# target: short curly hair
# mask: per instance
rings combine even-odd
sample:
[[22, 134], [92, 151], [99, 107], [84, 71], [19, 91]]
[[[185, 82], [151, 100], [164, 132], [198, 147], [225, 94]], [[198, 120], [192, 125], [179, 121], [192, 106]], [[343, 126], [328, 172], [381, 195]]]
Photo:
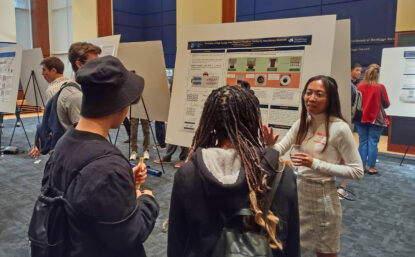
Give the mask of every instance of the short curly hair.
[[97, 54], [97, 55], [101, 54], [101, 48], [97, 46], [90, 43], [84, 42], [76, 42], [71, 45], [68, 52], [68, 57], [70, 62], [72, 66], [73, 71], [75, 72], [79, 69], [78, 68], [76, 64], [76, 61], [80, 61], [81, 63], [85, 63], [87, 59], [88, 54]]

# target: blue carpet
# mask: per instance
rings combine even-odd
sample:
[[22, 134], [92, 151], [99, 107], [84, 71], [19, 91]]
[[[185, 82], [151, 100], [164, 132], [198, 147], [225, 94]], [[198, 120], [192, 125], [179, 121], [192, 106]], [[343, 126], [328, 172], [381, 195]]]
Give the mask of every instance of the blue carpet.
[[[349, 187], [359, 196], [356, 202], [342, 201], [343, 209], [343, 225], [340, 256], [355, 257], [411, 257], [415, 256], [415, 194], [415, 160], [410, 158], [405, 161], [403, 166], [399, 166], [400, 158], [392, 155], [380, 154], [377, 166], [380, 175], [365, 176], [362, 180], [349, 182]], [[31, 215], [34, 202], [39, 192], [42, 175], [47, 156], [40, 157], [41, 161], [38, 165], [26, 155], [29, 147], [21, 127], [17, 129], [12, 145], [17, 146], [24, 151], [17, 155], [5, 155], [0, 157], [0, 257], [29, 257], [27, 238], [28, 223]], [[165, 165], [166, 174], [159, 178], [149, 176], [144, 188], [152, 189], [160, 205], [161, 211], [155, 229], [144, 245], [149, 257], [166, 256], [167, 233], [162, 232], [162, 223], [167, 217], [174, 172], [173, 164]], [[37, 118], [25, 118], [23, 122], [28, 133], [29, 139], [33, 141]], [[2, 141], [2, 145], [8, 144], [13, 130], [14, 120], [6, 120]], [[128, 155], [128, 144], [121, 143], [127, 138], [124, 128], [121, 127], [117, 145], [126, 156]], [[154, 164], [152, 160], [157, 159], [155, 150], [150, 149], [152, 159], [145, 162], [152, 167], [160, 169], [159, 165]], [[172, 158], [177, 161], [179, 150]], [[111, 135], [115, 139], [116, 130], [112, 130]], [[139, 129], [139, 138], [142, 139], [141, 129]], [[139, 154], [142, 151], [139, 139]]]

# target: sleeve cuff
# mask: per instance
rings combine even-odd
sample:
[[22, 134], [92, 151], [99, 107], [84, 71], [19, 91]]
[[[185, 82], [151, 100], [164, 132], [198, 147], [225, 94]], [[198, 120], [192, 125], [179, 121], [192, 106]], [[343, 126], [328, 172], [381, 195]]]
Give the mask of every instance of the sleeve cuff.
[[313, 158], [313, 162], [311, 168], [311, 169], [316, 170], [317, 170], [318, 166], [319, 166], [320, 160], [316, 158]]

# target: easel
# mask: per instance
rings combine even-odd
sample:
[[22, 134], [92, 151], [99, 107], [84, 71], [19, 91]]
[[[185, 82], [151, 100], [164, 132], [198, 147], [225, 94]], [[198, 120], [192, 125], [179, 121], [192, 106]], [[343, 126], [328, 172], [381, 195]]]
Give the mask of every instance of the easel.
[[[37, 94], [39, 94], [43, 107], [45, 106], [38, 82], [37, 81], [36, 76], [34, 70], [31, 70], [31, 73], [27, 84], [24, 92], [23, 99], [24, 100], [27, 94], [27, 90], [28, 90], [31, 80], [33, 85], [34, 90], [37, 112], [38, 123], [40, 123], [39, 108], [39, 106]], [[27, 140], [30, 148], [32, 148], [31, 144], [25, 129], [22, 119], [20, 118], [21, 119], [16, 119], [16, 120], [11, 138], [9, 143], [9, 147], [11, 145], [15, 132], [17, 126], [17, 122], [20, 121]], [[19, 107], [15, 110], [17, 111], [15, 112], [20, 114], [22, 109], [23, 104], [23, 100]]]
[[400, 166], [402, 166], [402, 164], [409, 150], [410, 146], [408, 143], [406, 150], [402, 159], [401, 158]]
[[[150, 131], [154, 142], [157, 142], [155, 137], [154, 133], [148, 113], [143, 97], [141, 95], [141, 99], [140, 99], [143, 104], [144, 109], [146, 114], [147, 119], [149, 122]], [[117, 131], [116, 137], [114, 141], [114, 145], [115, 147], [118, 138], [120, 127], [119, 127]], [[129, 141], [128, 148], [128, 156], [130, 156], [131, 152], [131, 145]], [[161, 158], [161, 156], [158, 147], [156, 147], [157, 154], [159, 158], [160, 160]], [[129, 114], [129, 118], [131, 121], [131, 111], [132, 107], [130, 104]], [[164, 175], [165, 173], [163, 163], [159, 163], [161, 164], [162, 172]], [[110, 142], [111, 142], [111, 138], [109, 137]]]

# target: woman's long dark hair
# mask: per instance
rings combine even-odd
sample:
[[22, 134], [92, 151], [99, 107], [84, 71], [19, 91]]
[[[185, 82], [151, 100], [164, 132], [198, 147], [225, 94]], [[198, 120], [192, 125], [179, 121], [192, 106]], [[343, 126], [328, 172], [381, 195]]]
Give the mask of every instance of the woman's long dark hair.
[[308, 80], [303, 90], [302, 95], [302, 108], [299, 129], [295, 140], [295, 144], [301, 144], [305, 140], [310, 124], [308, 118], [308, 113], [305, 104], [304, 97], [310, 83], [314, 81], [321, 80], [324, 86], [326, 92], [327, 102], [327, 106], [325, 110], [325, 114], [326, 118], [325, 123], [325, 129], [327, 140], [322, 152], [326, 150], [328, 144], [329, 138], [329, 134], [330, 116], [332, 116], [345, 120], [341, 113], [340, 101], [338, 91], [338, 86], [335, 80], [328, 76], [323, 75], [319, 75], [313, 77]]
[[261, 117], [257, 99], [248, 90], [234, 86], [225, 86], [212, 91], [205, 103], [198, 127], [194, 136], [190, 153], [198, 148], [221, 147], [223, 143], [229, 140], [241, 158], [246, 175], [246, 178], [249, 189], [249, 196], [251, 204], [250, 208], [254, 211], [255, 215], [254, 221], [251, 220], [251, 225], [255, 224], [264, 228], [267, 232], [271, 248], [282, 249], [282, 245], [276, 238], [276, 226], [279, 220], [272, 212], [268, 212], [264, 221], [263, 214], [264, 204], [266, 199], [266, 195], [269, 190], [267, 183], [269, 175], [260, 165], [260, 158], [255, 148], [264, 148], [263, 136], [261, 128]]

